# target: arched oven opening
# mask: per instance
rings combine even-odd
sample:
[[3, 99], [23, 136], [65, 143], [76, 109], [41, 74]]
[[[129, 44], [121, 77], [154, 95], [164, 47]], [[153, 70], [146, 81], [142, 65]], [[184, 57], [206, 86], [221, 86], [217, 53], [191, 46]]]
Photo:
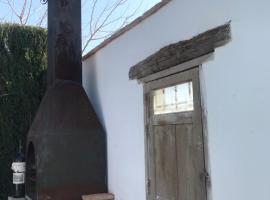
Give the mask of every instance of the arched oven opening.
[[34, 146], [32, 142], [30, 142], [28, 146], [27, 154], [26, 169], [26, 195], [32, 199], [32, 200], [36, 200], [36, 165], [35, 150]]

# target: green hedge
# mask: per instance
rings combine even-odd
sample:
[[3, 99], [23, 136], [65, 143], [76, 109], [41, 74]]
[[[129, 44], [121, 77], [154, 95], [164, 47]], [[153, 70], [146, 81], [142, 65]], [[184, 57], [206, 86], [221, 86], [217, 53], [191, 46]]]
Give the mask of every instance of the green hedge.
[[42, 97], [45, 91], [46, 83], [47, 49], [47, 31], [40, 28], [8, 24], [0, 24], [0, 200], [7, 200], [7, 195], [12, 194], [12, 173], [10, 167], [15, 154], [18, 149], [18, 145], [20, 140], [25, 144], [26, 136]]

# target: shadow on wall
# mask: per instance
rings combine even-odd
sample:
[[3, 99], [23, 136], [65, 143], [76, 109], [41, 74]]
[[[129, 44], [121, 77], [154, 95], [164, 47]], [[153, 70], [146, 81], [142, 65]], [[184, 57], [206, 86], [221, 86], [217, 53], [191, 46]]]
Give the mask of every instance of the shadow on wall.
[[86, 92], [90, 102], [92, 105], [104, 129], [106, 133], [107, 132], [106, 128], [105, 123], [101, 101], [100, 94], [98, 88], [98, 79], [97, 81], [98, 74], [96, 68], [97, 67], [96, 60], [95, 56], [94, 56], [89, 59], [85, 61], [83, 61], [83, 86]]

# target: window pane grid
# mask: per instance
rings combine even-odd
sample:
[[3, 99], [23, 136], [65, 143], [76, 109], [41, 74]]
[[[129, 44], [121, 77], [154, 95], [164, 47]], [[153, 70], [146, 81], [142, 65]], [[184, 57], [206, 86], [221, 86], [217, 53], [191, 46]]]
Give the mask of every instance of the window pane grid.
[[173, 86], [157, 90], [154, 91], [154, 114], [165, 114], [179, 112], [184, 112], [191, 111], [194, 109], [193, 102], [193, 86], [191, 81], [189, 82], [188, 82]]

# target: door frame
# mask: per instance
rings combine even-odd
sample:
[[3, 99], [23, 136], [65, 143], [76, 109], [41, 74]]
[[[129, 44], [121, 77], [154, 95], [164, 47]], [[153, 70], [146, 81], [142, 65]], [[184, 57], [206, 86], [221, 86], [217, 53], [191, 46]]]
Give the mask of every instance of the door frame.
[[[208, 144], [208, 136], [206, 116], [205, 102], [203, 97], [203, 93], [204, 89], [202, 87], [202, 82], [203, 84], [201, 73], [201, 69], [202, 69], [201, 65], [202, 61], [207, 59], [212, 58], [212, 54], [209, 54], [193, 60], [186, 63], [181, 64], [174, 67], [169, 71], [165, 70], [154, 74], [149, 77], [144, 78], [143, 82], [145, 83], [143, 88], [144, 94], [144, 112], [145, 134], [145, 157], [146, 181], [145, 179], [146, 187], [146, 192], [147, 200], [151, 200], [151, 194], [150, 187], [151, 189], [150, 180], [150, 169], [148, 160], [150, 159], [149, 152], [149, 146], [152, 144], [149, 144], [149, 138], [151, 130], [150, 124], [151, 110], [149, 107], [150, 105], [148, 104], [150, 96], [149, 93], [149, 83], [162, 79], [173, 76], [177, 75], [181, 76], [181, 73], [191, 70], [198, 67], [198, 72], [199, 98], [198, 96], [200, 106], [201, 116], [201, 122], [203, 138], [204, 157], [204, 161], [205, 169], [208, 173], [207, 176], [209, 176], [208, 180], [206, 184], [206, 200], [212, 200], [211, 193], [210, 167], [209, 157]], [[181, 80], [179, 81], [176, 80], [175, 82], [181, 83]], [[168, 87], [171, 85], [167, 85]]]

